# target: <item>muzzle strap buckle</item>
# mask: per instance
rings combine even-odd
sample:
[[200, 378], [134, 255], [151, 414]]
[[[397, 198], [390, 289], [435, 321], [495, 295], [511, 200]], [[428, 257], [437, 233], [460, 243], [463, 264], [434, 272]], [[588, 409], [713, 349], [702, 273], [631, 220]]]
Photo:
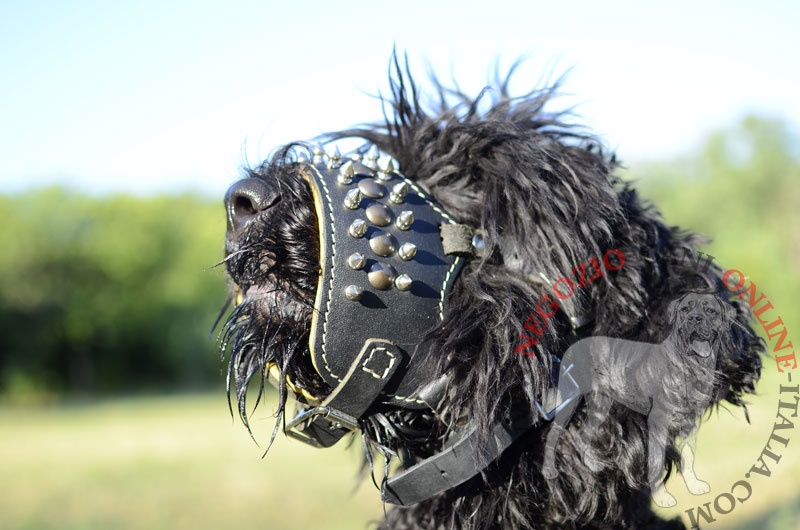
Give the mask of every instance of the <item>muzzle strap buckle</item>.
[[317, 447], [329, 447], [339, 441], [342, 437], [358, 428], [358, 420], [375, 401], [396, 372], [402, 360], [402, 354], [398, 347], [386, 340], [372, 338], [366, 340], [361, 350], [340, 383], [321, 405], [301, 410], [285, 427], [285, 435]]

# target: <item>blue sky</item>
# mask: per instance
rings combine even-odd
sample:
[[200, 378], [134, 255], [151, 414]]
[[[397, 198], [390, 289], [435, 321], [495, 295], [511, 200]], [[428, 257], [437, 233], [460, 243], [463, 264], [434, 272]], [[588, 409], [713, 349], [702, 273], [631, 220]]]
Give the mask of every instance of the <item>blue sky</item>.
[[498, 58], [503, 66], [520, 56], [528, 57], [514, 84], [520, 92], [537, 84], [546, 72], [572, 70], [563, 89], [573, 95], [561, 99], [561, 106], [577, 104], [584, 121], [627, 161], [673, 156], [692, 148], [707, 131], [730, 124], [748, 111], [784, 117], [796, 130], [800, 124], [799, 3], [787, 1], [745, 2], [692, 1], [646, 2], [505, 1], [303, 2], [86, 2], [0, 1], [0, 193], [54, 183], [97, 192], [120, 191], [147, 193], [192, 189], [218, 197], [235, 178], [245, 158], [256, 163], [278, 144], [381, 118], [380, 105], [367, 95], [386, 90], [389, 58], [393, 47], [407, 51], [414, 71], [423, 78], [428, 64], [444, 79], [454, 76], [465, 91], [478, 92]]

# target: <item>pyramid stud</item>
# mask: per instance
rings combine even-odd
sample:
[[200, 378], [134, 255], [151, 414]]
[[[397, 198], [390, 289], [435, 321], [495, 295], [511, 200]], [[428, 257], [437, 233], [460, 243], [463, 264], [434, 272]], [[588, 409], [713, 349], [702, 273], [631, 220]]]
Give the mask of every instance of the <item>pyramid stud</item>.
[[359, 270], [363, 269], [366, 263], [366, 258], [362, 254], [358, 253], [354, 253], [349, 256], [347, 260], [349, 267], [355, 270]]
[[395, 279], [394, 283], [396, 288], [402, 291], [406, 291], [410, 289], [412, 285], [413, 281], [409, 275], [405, 274], [401, 274]]
[[354, 165], [352, 161], [348, 161], [340, 167], [339, 172], [337, 176], [337, 182], [344, 185], [348, 185], [352, 183], [355, 173], [355, 169]]
[[391, 223], [392, 217], [392, 212], [388, 207], [381, 203], [375, 203], [366, 208], [366, 215], [368, 220], [373, 224], [377, 226], [385, 226]]
[[384, 196], [386, 191], [382, 185], [371, 179], [363, 179], [358, 182], [359, 189], [364, 196], [371, 198], [380, 198]]
[[392, 188], [392, 192], [390, 194], [390, 200], [398, 205], [403, 203], [408, 191], [408, 185], [404, 182], [402, 182], [397, 184]]
[[361, 193], [358, 189], [351, 189], [346, 195], [344, 201], [344, 206], [349, 209], [354, 210], [358, 208], [360, 204], [362, 198]]
[[411, 227], [414, 222], [414, 215], [412, 211], [405, 210], [400, 213], [395, 222], [396, 226], [401, 230], [407, 230]]
[[363, 294], [363, 289], [355, 285], [348, 285], [345, 289], [345, 297], [352, 301], [356, 301], [360, 300]]
[[375, 263], [370, 269], [368, 275], [368, 280], [373, 287], [380, 290], [386, 290], [390, 289], [397, 275], [396, 270], [390, 265], [383, 263]]
[[407, 261], [411, 260], [415, 256], [417, 252], [417, 248], [415, 244], [408, 242], [402, 244], [398, 250], [398, 254], [402, 260]]
[[391, 234], [384, 232], [377, 232], [369, 240], [370, 247], [376, 255], [384, 257], [391, 256], [396, 251], [396, 240]]
[[338, 168], [341, 164], [341, 154], [339, 148], [335, 145], [332, 150], [328, 154], [328, 167], [332, 169]]
[[356, 238], [360, 238], [364, 236], [366, 232], [367, 228], [367, 224], [364, 220], [360, 219], [355, 219], [351, 224], [348, 229], [348, 234], [352, 237]]

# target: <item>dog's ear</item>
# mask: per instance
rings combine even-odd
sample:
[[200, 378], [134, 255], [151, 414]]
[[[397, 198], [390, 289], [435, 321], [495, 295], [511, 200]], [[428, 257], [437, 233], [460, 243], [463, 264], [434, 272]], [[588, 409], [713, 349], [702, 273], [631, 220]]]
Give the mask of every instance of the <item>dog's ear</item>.
[[736, 310], [733, 305], [730, 304], [718, 296], [715, 297], [720, 305], [725, 324], [729, 324], [735, 320], [736, 314]]
[[668, 320], [671, 324], [675, 322], [676, 314], [681, 303], [686, 295], [684, 295], [679, 298], [672, 301], [669, 303], [667, 311]]

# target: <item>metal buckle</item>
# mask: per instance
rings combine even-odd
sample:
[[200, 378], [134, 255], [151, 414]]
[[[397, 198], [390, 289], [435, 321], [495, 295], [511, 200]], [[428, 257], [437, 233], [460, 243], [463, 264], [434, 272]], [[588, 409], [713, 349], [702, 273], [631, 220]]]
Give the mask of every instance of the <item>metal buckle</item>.
[[575, 380], [570, 371], [575, 365], [571, 363], [564, 371], [560, 373], [560, 378], [565, 377], [571, 383], [573, 387], [568, 396], [559, 403], [559, 398], [563, 397], [561, 393], [561, 381], [559, 380], [558, 384], [543, 396], [542, 402], [549, 396], [554, 398], [546, 401], [554, 401], [556, 404], [548, 413], [537, 399], [536, 405], [545, 420], [549, 421], [553, 419], [557, 413], [573, 400], [580, 395], [580, 388], [578, 384]]
[[310, 435], [303, 432], [313, 420], [320, 416], [337, 428], [342, 429], [346, 429], [352, 431], [358, 428], [357, 419], [336, 409], [324, 406], [318, 406], [318, 407], [303, 409], [285, 426], [284, 431], [286, 435], [292, 438], [306, 443], [315, 447], [325, 447], [317, 439]]

